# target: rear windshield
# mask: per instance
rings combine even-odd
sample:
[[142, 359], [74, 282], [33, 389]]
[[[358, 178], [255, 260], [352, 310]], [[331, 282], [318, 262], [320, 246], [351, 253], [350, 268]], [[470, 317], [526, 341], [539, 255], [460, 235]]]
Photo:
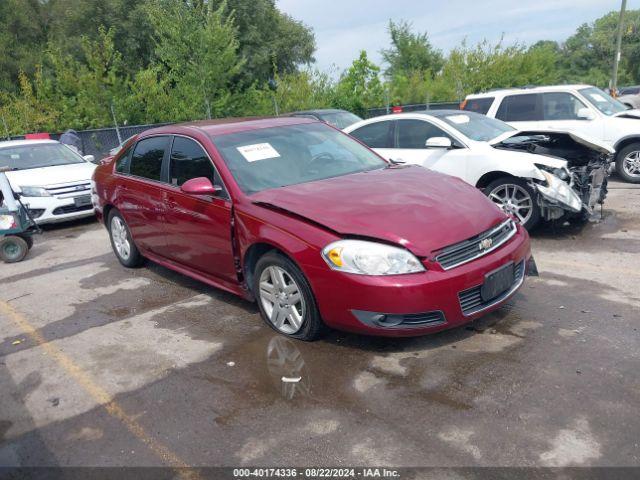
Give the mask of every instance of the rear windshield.
[[463, 110], [470, 111], [482, 114], [486, 114], [490, 108], [494, 100], [494, 97], [486, 97], [480, 98], [470, 99], [466, 100], [463, 105]]
[[211, 138], [239, 186], [247, 194], [252, 194], [263, 190], [384, 168], [389, 164], [366, 147], [350, 137], [323, 123], [304, 124], [247, 131]]
[[22, 170], [62, 165], [84, 163], [86, 162], [83, 158], [76, 154], [69, 148], [61, 144], [52, 143], [48, 144], [22, 145], [4, 148], [0, 147], [0, 167], [9, 167], [10, 170]]
[[333, 126], [342, 130], [353, 124], [363, 120], [356, 115], [349, 112], [336, 112], [334, 113], [323, 113], [319, 115], [320, 119]]
[[468, 138], [477, 141], [489, 141], [507, 132], [515, 130], [515, 129], [502, 121], [471, 112], [462, 112], [458, 113], [453, 113], [445, 115], [438, 115], [436, 117], [445, 122]]

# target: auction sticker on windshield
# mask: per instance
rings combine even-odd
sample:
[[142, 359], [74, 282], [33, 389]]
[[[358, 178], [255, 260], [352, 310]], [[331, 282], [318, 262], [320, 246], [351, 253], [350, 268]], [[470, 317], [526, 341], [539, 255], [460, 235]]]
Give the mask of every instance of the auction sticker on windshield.
[[273, 158], [280, 157], [280, 154], [268, 143], [260, 143], [262, 144], [245, 145], [247, 146], [237, 147], [237, 149], [248, 162], [253, 162], [255, 161]]

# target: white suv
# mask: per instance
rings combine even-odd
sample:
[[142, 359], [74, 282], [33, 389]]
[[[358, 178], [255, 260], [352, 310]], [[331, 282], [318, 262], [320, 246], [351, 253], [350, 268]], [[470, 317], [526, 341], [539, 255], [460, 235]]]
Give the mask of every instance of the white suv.
[[461, 107], [465, 110], [484, 114], [490, 117], [502, 120], [521, 130], [547, 128], [580, 132], [604, 141], [616, 149], [616, 170], [624, 180], [634, 183], [640, 183], [640, 110], [630, 109], [598, 88], [588, 85], [563, 85], [514, 89], [497, 90], [484, 93], [467, 96]]

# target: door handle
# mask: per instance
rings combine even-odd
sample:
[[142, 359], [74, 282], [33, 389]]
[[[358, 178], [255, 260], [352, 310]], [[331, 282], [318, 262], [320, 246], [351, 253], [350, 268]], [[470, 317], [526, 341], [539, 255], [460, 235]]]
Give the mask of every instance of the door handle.
[[174, 209], [177, 205], [177, 203], [169, 193], [165, 192], [163, 192], [162, 199], [163, 197], [163, 201], [164, 205], [170, 209]]

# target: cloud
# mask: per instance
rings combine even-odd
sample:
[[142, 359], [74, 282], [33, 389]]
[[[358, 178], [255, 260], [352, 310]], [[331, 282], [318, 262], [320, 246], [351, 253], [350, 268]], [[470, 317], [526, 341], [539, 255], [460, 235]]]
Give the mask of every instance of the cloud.
[[[317, 43], [317, 67], [324, 71], [331, 71], [334, 64], [339, 71], [346, 68], [358, 54], [359, 50], [366, 50], [373, 61], [381, 63], [380, 50], [389, 44], [387, 29], [389, 19], [410, 21], [416, 31], [426, 31], [434, 45], [446, 52], [465, 39], [472, 44], [485, 39], [496, 43], [503, 35], [506, 44], [518, 43], [528, 44], [545, 39], [562, 41], [572, 34], [579, 25], [593, 20], [620, 7], [619, 0], [541, 0], [515, 6], [512, 0], [455, 0], [448, 2], [429, 0], [395, 0], [391, 2], [386, 0], [277, 0], [280, 9], [313, 28]], [[627, 9], [640, 8], [640, 0], [629, 0]]]

